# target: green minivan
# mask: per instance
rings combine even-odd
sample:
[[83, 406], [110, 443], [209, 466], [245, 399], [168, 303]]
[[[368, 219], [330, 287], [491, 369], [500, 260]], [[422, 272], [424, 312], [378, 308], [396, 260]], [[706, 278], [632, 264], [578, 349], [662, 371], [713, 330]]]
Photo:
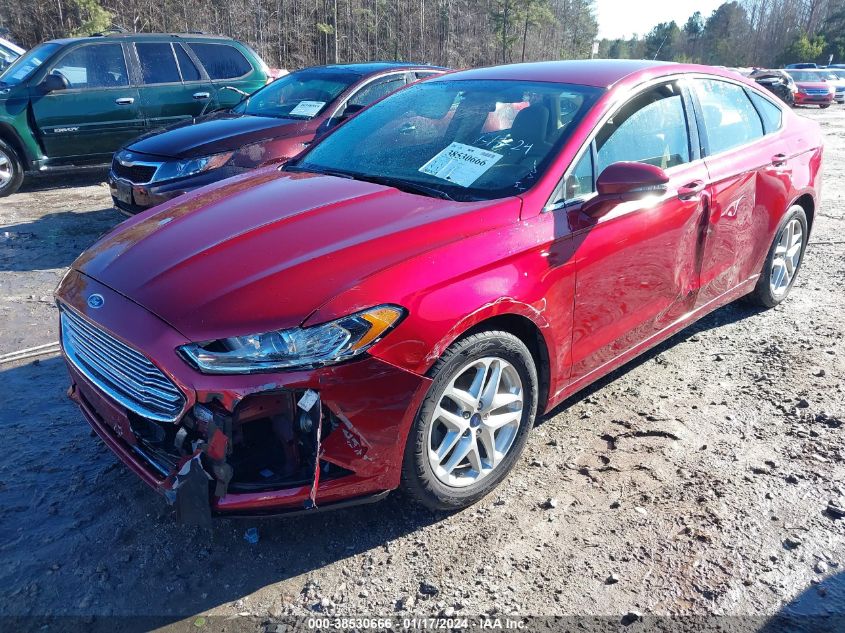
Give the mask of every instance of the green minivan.
[[250, 47], [229, 38], [196, 34], [120, 34], [47, 41], [26, 52], [0, 75], [0, 198], [14, 193], [22, 183], [25, 173], [109, 163], [114, 151], [127, 142], [145, 133], [213, 110], [231, 107], [241, 100], [243, 93], [251, 93], [267, 83], [269, 68]]

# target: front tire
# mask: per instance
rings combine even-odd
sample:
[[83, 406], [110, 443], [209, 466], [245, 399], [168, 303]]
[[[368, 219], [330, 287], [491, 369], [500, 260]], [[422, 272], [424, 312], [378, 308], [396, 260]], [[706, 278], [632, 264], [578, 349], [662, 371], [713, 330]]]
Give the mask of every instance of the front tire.
[[405, 449], [402, 473], [402, 488], [412, 499], [433, 510], [452, 511], [467, 507], [485, 496], [507, 476], [523, 450], [537, 413], [538, 399], [537, 371], [531, 353], [521, 340], [507, 332], [489, 331], [471, 335], [453, 344], [432, 368], [433, 382], [410, 431]]
[[8, 196], [16, 192], [19, 188], [23, 181], [23, 165], [15, 150], [4, 140], [0, 139], [0, 198]]
[[768, 254], [761, 274], [753, 292], [746, 297], [747, 302], [769, 308], [774, 307], [786, 299], [794, 283], [802, 263], [808, 239], [808, 225], [805, 211], [800, 205], [793, 205], [787, 212], [782, 220]]

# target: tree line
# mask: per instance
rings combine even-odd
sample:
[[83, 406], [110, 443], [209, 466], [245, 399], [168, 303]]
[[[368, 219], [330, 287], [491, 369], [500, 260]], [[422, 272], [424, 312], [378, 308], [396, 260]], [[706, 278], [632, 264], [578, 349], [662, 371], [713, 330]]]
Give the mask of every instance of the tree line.
[[589, 57], [598, 31], [592, 0], [27, 0], [0, 3], [0, 27], [7, 29], [12, 38], [27, 48], [47, 39], [101, 32], [117, 27], [133, 32], [183, 32], [198, 31], [229, 36], [247, 42], [272, 66], [293, 69], [316, 64], [384, 59], [426, 62], [456, 68], [514, 61]]
[[660, 23], [644, 36], [635, 36], [629, 39], [601, 40], [599, 55], [612, 58], [639, 58], [740, 67], [756, 66], [771, 67], [797, 62], [814, 62], [825, 64], [832, 58], [834, 62], [845, 63], [845, 0], [742, 0], [723, 3], [707, 17], [696, 11], [682, 26], [673, 21]]

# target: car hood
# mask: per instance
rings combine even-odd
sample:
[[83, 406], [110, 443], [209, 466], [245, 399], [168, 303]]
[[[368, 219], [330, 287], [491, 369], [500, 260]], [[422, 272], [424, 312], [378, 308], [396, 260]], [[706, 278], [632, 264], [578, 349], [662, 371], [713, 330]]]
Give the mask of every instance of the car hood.
[[[406, 193], [385, 186], [322, 175], [282, 172], [268, 167], [190, 194], [128, 220], [80, 256], [73, 267], [118, 292], [165, 320], [190, 340], [202, 341], [297, 326], [324, 303], [379, 271], [444, 244], [518, 220], [521, 199], [460, 203]], [[372, 297], [372, 305], [393, 301], [389, 287], [381, 296]]]
[[796, 85], [800, 88], [804, 88], [821, 89], [829, 90], [829, 84], [825, 82], [810, 82], [796, 81]]
[[300, 134], [308, 121], [246, 115], [222, 111], [199, 119], [192, 120], [149, 133], [127, 147], [131, 151], [155, 156], [171, 158], [186, 158], [202, 156], [241, 148], [252, 143], [271, 138], [278, 138]]

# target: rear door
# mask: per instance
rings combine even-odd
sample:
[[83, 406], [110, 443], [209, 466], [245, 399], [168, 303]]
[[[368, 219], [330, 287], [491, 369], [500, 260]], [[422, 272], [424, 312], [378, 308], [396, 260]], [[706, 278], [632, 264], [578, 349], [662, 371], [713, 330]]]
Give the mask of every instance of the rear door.
[[243, 95], [234, 90], [229, 90], [228, 87], [235, 88], [246, 93], [250, 94], [265, 85], [266, 79], [263, 73], [254, 68], [252, 64], [236, 46], [222, 42], [198, 42], [194, 41], [187, 44], [203, 67], [216, 91], [216, 96], [219, 109], [231, 108], [242, 100]]
[[148, 42], [138, 41], [133, 46], [137, 61], [139, 90], [141, 99], [141, 107], [148, 129], [157, 129], [195, 117], [206, 111], [214, 109], [215, 99], [215, 91], [210, 81], [203, 77], [196, 64], [180, 43], [166, 42]]
[[47, 73], [60, 74], [67, 79], [70, 88], [40, 95], [37, 88], [33, 88], [32, 105], [36, 126], [47, 156], [59, 162], [80, 163], [106, 161], [116, 149], [142, 132], [144, 126], [139, 107], [139, 96], [137, 88], [131, 86], [124, 46], [116, 42], [86, 44], [72, 48], [55, 61]]
[[[710, 176], [709, 194], [711, 201], [701, 268], [701, 288], [696, 305], [703, 305], [717, 298], [759, 272], [768, 248], [774, 209], [785, 210], [787, 193], [789, 189], [788, 159], [789, 150], [781, 137], [781, 111], [779, 106], [741, 84], [719, 79], [700, 78], [692, 81], [702, 124], [701, 137], [706, 156], [705, 160]], [[755, 106], [752, 96], [760, 102]]]
[[[572, 378], [583, 378], [672, 324], [692, 308], [698, 288], [698, 257], [701, 245], [701, 228], [706, 206], [706, 169], [699, 157], [697, 138], [690, 99], [680, 82], [667, 82], [645, 89], [619, 108], [598, 130], [593, 141], [564, 179], [566, 206], [559, 213], [566, 213], [575, 244], [576, 286], [572, 340]], [[619, 204], [604, 216], [594, 220], [580, 212], [581, 204], [593, 195], [595, 179], [610, 164], [627, 161], [644, 162], [663, 168], [670, 178], [665, 195]]]

